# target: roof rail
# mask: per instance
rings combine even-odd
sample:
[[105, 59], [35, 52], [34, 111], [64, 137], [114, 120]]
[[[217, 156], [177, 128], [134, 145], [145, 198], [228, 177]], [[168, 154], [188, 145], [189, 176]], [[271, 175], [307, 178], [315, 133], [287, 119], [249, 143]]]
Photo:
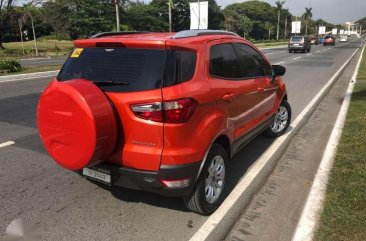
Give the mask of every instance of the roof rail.
[[122, 32], [104, 32], [93, 35], [94, 36], [89, 37], [90, 39], [93, 38], [97, 38], [111, 36], [122, 35], [126, 35], [139, 34], [150, 33], [146, 31], [124, 31]]
[[226, 31], [218, 30], [184, 30], [182, 31], [181, 31], [172, 36], [172, 39], [177, 39], [182, 38], [193, 37], [209, 35], [225, 35], [240, 36], [235, 33]]

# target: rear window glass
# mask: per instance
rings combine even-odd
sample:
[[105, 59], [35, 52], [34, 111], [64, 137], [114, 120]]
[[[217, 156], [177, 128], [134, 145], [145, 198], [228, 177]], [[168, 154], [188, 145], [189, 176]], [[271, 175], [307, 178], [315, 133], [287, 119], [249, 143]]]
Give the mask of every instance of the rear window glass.
[[104, 91], [126, 92], [139, 91], [160, 88], [162, 83], [166, 53], [165, 50], [139, 49], [117, 48], [85, 48], [77, 55], [71, 55], [64, 65], [58, 76], [58, 81], [65, 81], [75, 79], [84, 79], [95, 82], [109, 82], [114, 84], [98, 84]]
[[333, 37], [329, 36], [326, 36], [325, 39], [331, 39]]
[[304, 37], [292, 37], [291, 40], [291, 42], [301, 42], [303, 38]]

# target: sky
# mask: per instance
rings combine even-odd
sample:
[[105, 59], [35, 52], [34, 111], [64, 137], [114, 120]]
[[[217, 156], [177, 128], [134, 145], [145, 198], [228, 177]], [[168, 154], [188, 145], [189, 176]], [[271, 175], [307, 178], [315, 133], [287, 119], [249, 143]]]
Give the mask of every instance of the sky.
[[[313, 15], [312, 19], [317, 19], [321, 18], [328, 22], [335, 24], [343, 24], [348, 21], [353, 22], [366, 16], [366, 0], [285, 0], [284, 8], [289, 8], [289, 11], [294, 15], [301, 16], [305, 11], [305, 7], [312, 8]], [[218, 4], [223, 7], [230, 4], [237, 2], [242, 2], [246, 0], [216, 0]], [[274, 6], [277, 0], [264, 0]]]

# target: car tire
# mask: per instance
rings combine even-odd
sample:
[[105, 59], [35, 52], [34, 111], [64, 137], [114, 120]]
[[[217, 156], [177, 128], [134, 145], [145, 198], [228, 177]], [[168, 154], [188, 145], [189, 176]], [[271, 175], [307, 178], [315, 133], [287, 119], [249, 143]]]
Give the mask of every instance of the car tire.
[[205, 165], [191, 194], [187, 196], [183, 197], [184, 202], [187, 208], [192, 211], [199, 214], [205, 215], [209, 215], [215, 211], [219, 207], [222, 202], [224, 198], [225, 184], [225, 177], [226, 165], [228, 161], [228, 155], [225, 150], [220, 144], [214, 143], [211, 147], [209, 151], [207, 156]]
[[289, 50], [289, 53], [292, 53], [292, 50]]
[[284, 134], [288, 128], [290, 124], [291, 120], [291, 116], [292, 112], [291, 111], [291, 107], [287, 101], [286, 100], [282, 100], [277, 112], [274, 120], [270, 127], [265, 130], [263, 134], [266, 136], [271, 137], [278, 137]]
[[310, 49], [309, 47], [308, 52], [311, 52], [311, 48]]

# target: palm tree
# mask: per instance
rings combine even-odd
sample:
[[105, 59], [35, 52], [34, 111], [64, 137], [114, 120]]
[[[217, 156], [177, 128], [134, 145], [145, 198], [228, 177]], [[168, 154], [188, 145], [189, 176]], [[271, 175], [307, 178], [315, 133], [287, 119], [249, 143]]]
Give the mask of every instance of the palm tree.
[[278, 12], [278, 16], [277, 29], [277, 36], [276, 38], [278, 41], [279, 37], [279, 30], [280, 18], [280, 14], [283, 6], [285, 2], [284, 0], [280, 0], [276, 2], [274, 3], [276, 3], [276, 7]]
[[312, 8], [305, 8], [305, 12], [303, 16], [304, 16], [306, 26], [305, 31], [305, 35], [307, 35], [308, 23], [309, 19], [313, 18], [312, 17]]

